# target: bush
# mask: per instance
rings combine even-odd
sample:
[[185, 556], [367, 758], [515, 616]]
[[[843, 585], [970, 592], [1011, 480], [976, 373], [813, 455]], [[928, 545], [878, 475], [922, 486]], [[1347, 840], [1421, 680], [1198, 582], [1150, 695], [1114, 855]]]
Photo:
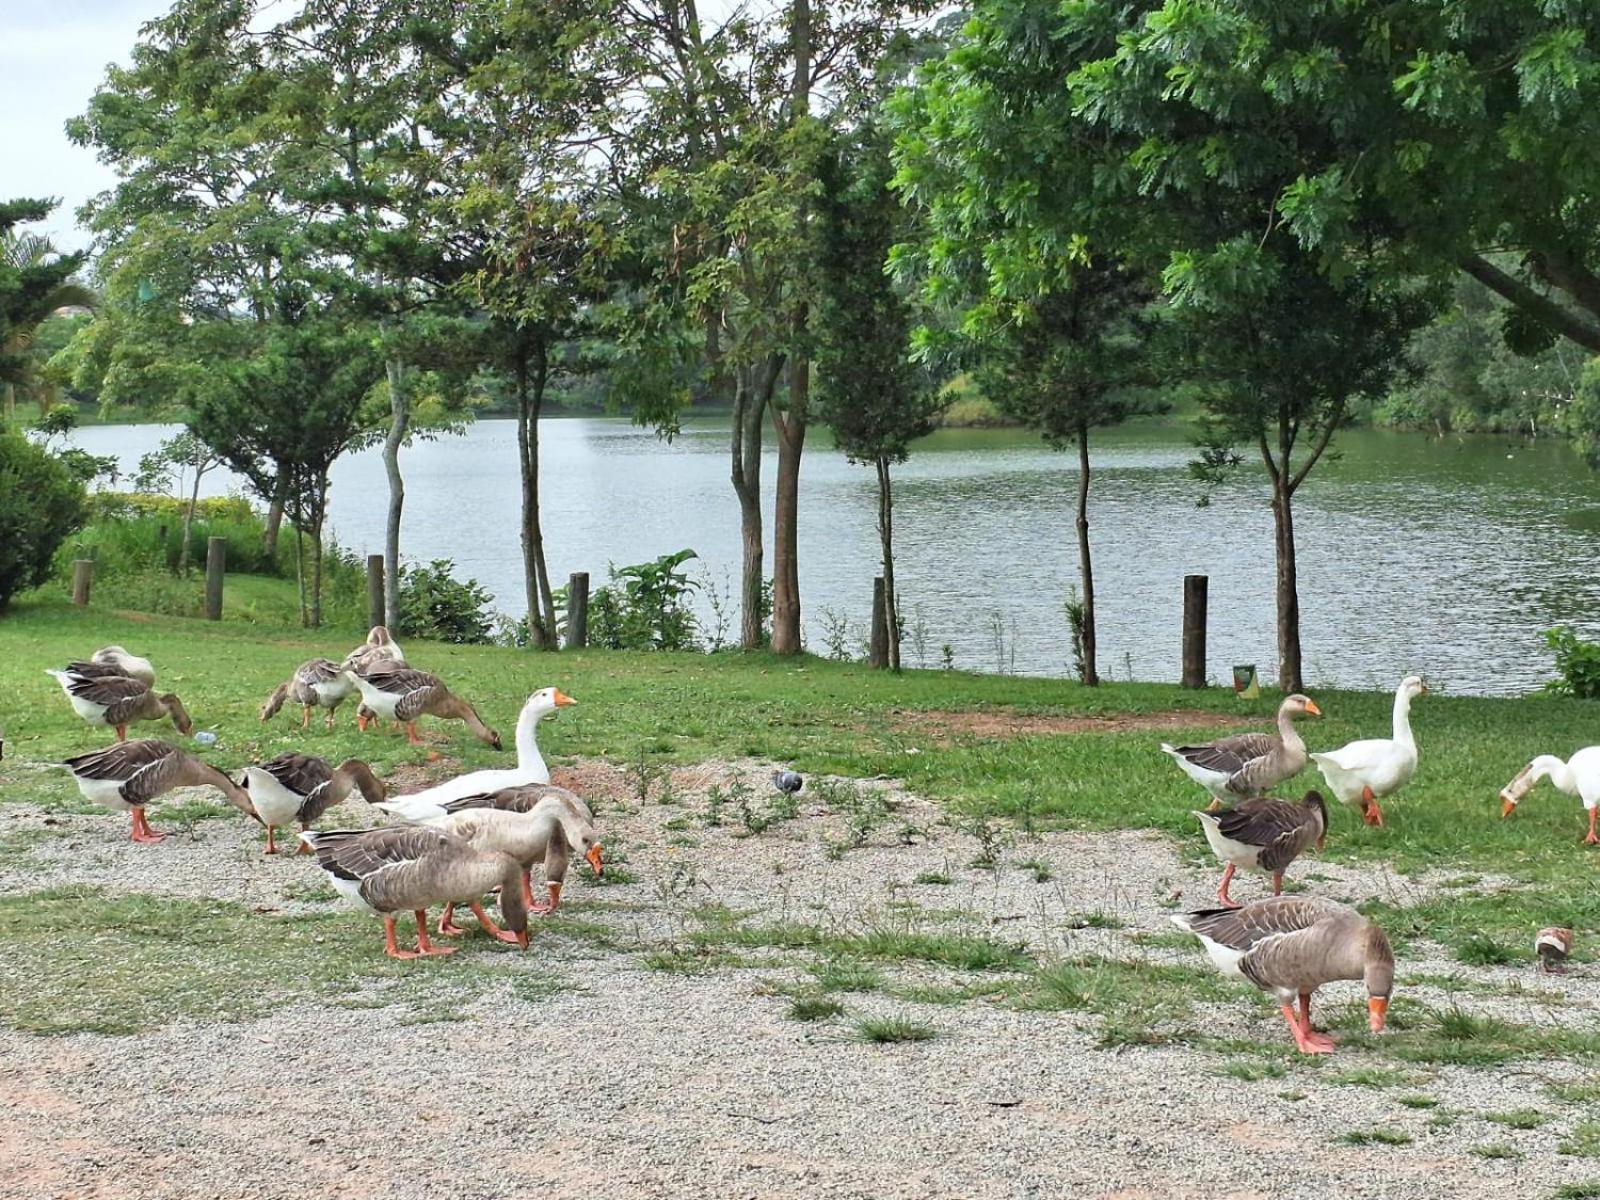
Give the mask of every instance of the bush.
[[[103, 511], [57, 554], [56, 573], [63, 577], [70, 573], [72, 558], [94, 557], [98, 576], [119, 575], [161, 569], [175, 572], [182, 553], [182, 517], [179, 502], [173, 501], [174, 511], [167, 515], [158, 505], [140, 513], [140, 506], [101, 505], [97, 497], [90, 506]], [[227, 569], [231, 573], [293, 575], [293, 530], [286, 524], [281, 536], [278, 557], [268, 554], [264, 546], [265, 522], [242, 500], [229, 500], [213, 505], [209, 512], [203, 500], [190, 530], [190, 561], [197, 569], [205, 563], [208, 539], [213, 536], [224, 537]]]
[[1544, 632], [1545, 641], [1553, 653], [1559, 678], [1546, 685], [1548, 690], [1554, 693], [1584, 699], [1600, 699], [1600, 644], [1583, 641], [1569, 628], [1560, 627]]
[[16, 432], [0, 430], [0, 610], [5, 608], [14, 594], [41, 584], [50, 576], [52, 561], [60, 545], [86, 518], [85, 487], [54, 457]]
[[609, 571], [611, 582], [591, 595], [589, 609], [589, 644], [610, 649], [698, 650], [697, 625], [686, 598], [698, 585], [679, 569], [684, 562], [697, 557], [694, 551], [686, 549], [646, 563]]
[[399, 599], [401, 634], [454, 643], [488, 643], [494, 639], [496, 617], [490, 608], [492, 597], [475, 579], [460, 581], [454, 578], [454, 563], [448, 560], [435, 560], [426, 567], [402, 567]]

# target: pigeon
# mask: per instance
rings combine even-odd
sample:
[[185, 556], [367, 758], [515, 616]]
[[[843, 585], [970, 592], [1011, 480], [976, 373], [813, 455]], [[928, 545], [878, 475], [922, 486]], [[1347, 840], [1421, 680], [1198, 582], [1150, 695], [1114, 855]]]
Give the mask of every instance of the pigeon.
[[776, 770], [772, 776], [772, 781], [776, 789], [781, 792], [792, 795], [798, 793], [804, 786], [803, 778], [797, 773], [791, 770]]
[[1551, 927], [1540, 930], [1536, 937], [1536, 951], [1542, 962], [1544, 972], [1560, 974], [1566, 972], [1565, 963], [1571, 951], [1573, 942], [1573, 933], [1569, 928]]

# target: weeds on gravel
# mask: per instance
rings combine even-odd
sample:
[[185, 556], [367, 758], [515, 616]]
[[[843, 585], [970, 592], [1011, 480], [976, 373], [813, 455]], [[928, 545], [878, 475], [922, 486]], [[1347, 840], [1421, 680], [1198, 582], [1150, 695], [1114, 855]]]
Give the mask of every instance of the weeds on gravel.
[[[836, 861], [848, 852], [866, 845], [874, 833], [886, 823], [895, 811], [895, 806], [881, 789], [863, 788], [852, 782], [830, 778], [815, 781], [814, 791], [817, 798], [831, 813], [842, 814], [847, 818], [842, 837], [828, 841], [826, 848], [827, 858]], [[902, 832], [902, 841], [909, 845], [920, 832], [908, 825]]]
[[1546, 1090], [1555, 1098], [1566, 1103], [1585, 1104], [1600, 1102], [1600, 1077], [1593, 1077], [1587, 1080], [1552, 1082], [1546, 1083]]
[[1520, 956], [1490, 937], [1479, 935], [1473, 935], [1456, 945], [1454, 956], [1458, 961], [1470, 966], [1489, 966], [1506, 965], [1517, 961]]
[[1039, 858], [1034, 858], [1017, 863], [1018, 868], [1030, 872], [1033, 876], [1034, 882], [1041, 884], [1049, 882], [1053, 877], [1053, 869], [1049, 863]]
[[698, 944], [788, 949], [815, 949], [836, 957], [923, 961], [963, 970], [984, 971], [991, 970], [1024, 971], [1034, 965], [1023, 947], [969, 935], [880, 927], [856, 933], [827, 931], [819, 927], [795, 922], [780, 922], [762, 925], [743, 925], [725, 915], [707, 914], [702, 927], [690, 936]]
[[1600, 1180], [1590, 1180], [1571, 1183], [1561, 1186], [1552, 1195], [1552, 1200], [1600, 1200]]
[[1408, 1085], [1415, 1085], [1418, 1081], [1413, 1073], [1382, 1067], [1371, 1066], [1335, 1072], [1324, 1077], [1326, 1083], [1336, 1085], [1355, 1086], [1377, 1089]]
[[1412, 1144], [1414, 1140], [1411, 1135], [1398, 1130], [1378, 1129], [1349, 1131], [1339, 1136], [1338, 1140], [1346, 1144], [1360, 1146], [1378, 1145], [1391, 1146], [1400, 1146]]
[[1225, 1076], [1247, 1082], [1253, 1082], [1271, 1078], [1283, 1078], [1287, 1073], [1287, 1069], [1279, 1063], [1266, 1062], [1237, 1061], [1226, 1064], [1220, 1073]]
[[1558, 1152], [1564, 1155], [1592, 1158], [1600, 1158], [1600, 1121], [1589, 1120], [1578, 1123], [1558, 1145]]
[[852, 958], [829, 958], [807, 969], [823, 992], [868, 992], [880, 990], [885, 985], [885, 979], [881, 971], [867, 963]]
[[648, 803], [653, 789], [659, 784], [667, 785], [670, 778], [668, 769], [646, 750], [642, 748], [626, 769], [625, 775], [634, 799], [640, 807]]
[[862, 1017], [855, 1022], [855, 1029], [858, 1039], [866, 1043], [887, 1044], [928, 1041], [937, 1037], [937, 1031], [929, 1025], [901, 1016], [883, 1017]]
[[920, 873], [915, 877], [913, 882], [920, 885], [927, 885], [948, 886], [954, 882], [950, 874], [940, 871], [925, 871]]
[[1425, 1095], [1417, 1094], [1398, 1097], [1397, 1101], [1401, 1106], [1415, 1110], [1424, 1110], [1436, 1108], [1440, 1102], [1435, 1098]]
[[1478, 1157], [1490, 1160], [1514, 1160], [1524, 1157], [1521, 1151], [1509, 1143], [1496, 1143], [1469, 1147], [1469, 1152]]
[[833, 998], [823, 995], [807, 995], [794, 998], [789, 1006], [788, 1015], [793, 1021], [810, 1022], [841, 1016], [845, 1010], [843, 1004]]
[[1534, 1109], [1521, 1109], [1504, 1112], [1483, 1114], [1483, 1120], [1510, 1128], [1520, 1130], [1529, 1130], [1537, 1128], [1552, 1119], [1549, 1115]]

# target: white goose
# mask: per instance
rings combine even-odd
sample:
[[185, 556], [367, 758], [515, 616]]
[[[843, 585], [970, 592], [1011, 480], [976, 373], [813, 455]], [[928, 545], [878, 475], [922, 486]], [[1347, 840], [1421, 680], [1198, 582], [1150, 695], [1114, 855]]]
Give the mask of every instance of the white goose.
[[1523, 797], [1543, 778], [1547, 778], [1561, 791], [1580, 798], [1588, 814], [1588, 830], [1585, 844], [1600, 844], [1600, 831], [1596, 828], [1600, 817], [1600, 746], [1590, 746], [1576, 752], [1565, 762], [1553, 755], [1541, 755], [1532, 760], [1501, 792], [1503, 817], [1509, 817]]
[[442, 807], [451, 801], [478, 794], [499, 792], [503, 789], [550, 783], [550, 772], [538, 748], [536, 734], [538, 722], [562, 708], [578, 703], [557, 688], [551, 687], [535, 693], [528, 698], [519, 715], [515, 736], [518, 761], [515, 768], [481, 770], [464, 774], [422, 791], [389, 799], [383, 806], [384, 810], [404, 820], [413, 821], [436, 817]]
[[1410, 707], [1413, 699], [1429, 691], [1419, 676], [1408, 676], [1397, 687], [1393, 711], [1393, 738], [1358, 740], [1331, 752], [1314, 753], [1310, 756], [1339, 800], [1360, 809], [1366, 825], [1382, 826], [1384, 822], [1377, 800], [1395, 793], [1413, 778], [1418, 764], [1418, 750], [1410, 725]]

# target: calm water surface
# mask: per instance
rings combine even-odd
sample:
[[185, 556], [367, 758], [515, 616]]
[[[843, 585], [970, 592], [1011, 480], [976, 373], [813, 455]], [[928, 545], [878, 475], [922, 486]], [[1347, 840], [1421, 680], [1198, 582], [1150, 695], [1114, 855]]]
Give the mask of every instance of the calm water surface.
[[[1600, 479], [1564, 447], [1487, 438], [1438, 439], [1361, 431], [1340, 437], [1341, 457], [1318, 467], [1295, 501], [1307, 682], [1324, 685], [1389, 687], [1410, 671], [1449, 691], [1500, 694], [1527, 691], [1551, 673], [1539, 631], [1563, 623], [1600, 637]], [[1073, 518], [1076, 460], [1016, 431], [948, 431], [927, 440], [898, 472], [896, 537], [902, 606], [930, 667], [948, 642], [959, 667], [1055, 675], [1068, 673], [1068, 637], [1061, 603], [1077, 572]], [[1219, 681], [1234, 663], [1257, 663], [1269, 678], [1275, 662], [1272, 520], [1262, 473], [1245, 471], [1202, 508], [1185, 467], [1191, 452], [1181, 427], [1110, 431], [1093, 448], [1093, 521], [1102, 674], [1117, 678], [1174, 679], [1178, 675], [1182, 576], [1210, 575], [1210, 672]], [[549, 420], [542, 425], [543, 500], [549, 562], [556, 579], [581, 569], [602, 580], [608, 564], [626, 565], [690, 546], [702, 557], [697, 572], [731, 596], [737, 576], [739, 535], [722, 421], [705, 420], [669, 445], [622, 420]], [[408, 559], [448, 558], [491, 590], [506, 613], [524, 613], [517, 511], [519, 490], [514, 422], [485, 419], [463, 436], [418, 444], [403, 454], [407, 499], [402, 545]], [[813, 435], [804, 462], [800, 537], [803, 600], [810, 648], [823, 651], [824, 609], [851, 622], [853, 647], [864, 632], [877, 560], [874, 480]], [[334, 471], [330, 523], [339, 544], [362, 554], [380, 552], [386, 501], [382, 462], [376, 449], [343, 460]], [[94, 453], [117, 454], [129, 471], [170, 426], [82, 428], [76, 443]], [[240, 487], [220, 472], [206, 479], [207, 495]], [[764, 473], [770, 570], [772, 455]], [[908, 638], [906, 662], [919, 665], [919, 651]]]

